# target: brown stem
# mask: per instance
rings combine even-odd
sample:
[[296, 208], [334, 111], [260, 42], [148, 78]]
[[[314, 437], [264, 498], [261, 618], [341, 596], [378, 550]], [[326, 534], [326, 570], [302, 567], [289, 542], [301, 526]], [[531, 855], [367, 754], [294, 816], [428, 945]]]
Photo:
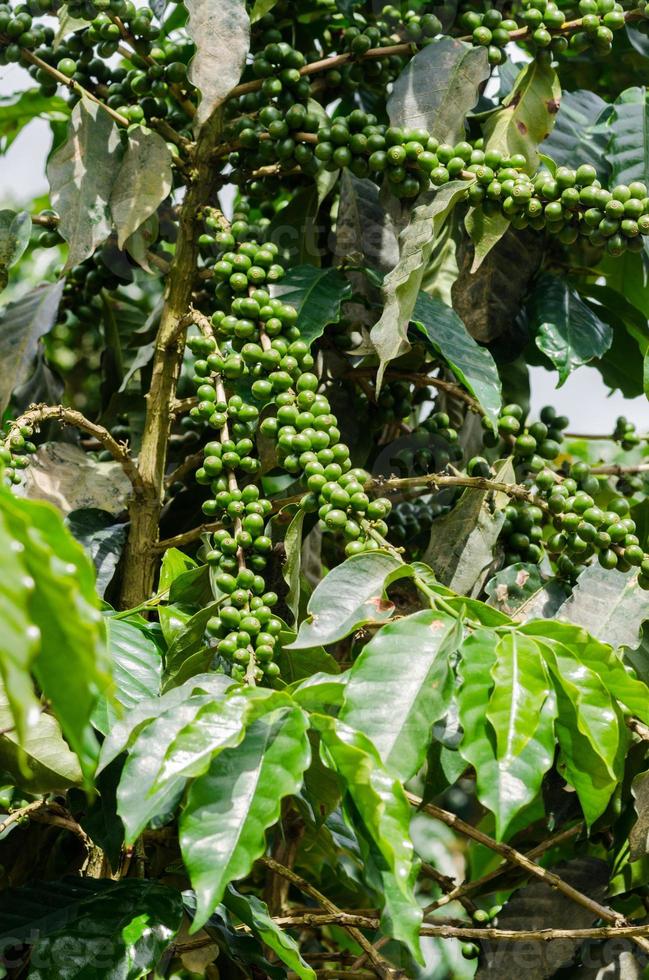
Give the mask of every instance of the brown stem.
[[[386, 372], [386, 379], [407, 381], [418, 387], [432, 387], [445, 392], [454, 398], [463, 402], [468, 406], [470, 410], [482, 416], [486, 414], [478, 401], [459, 385], [442, 379], [415, 372], [392, 370]], [[377, 374], [375, 368], [360, 368], [348, 373], [350, 378], [366, 377], [373, 377]]]
[[104, 111], [117, 123], [127, 128], [130, 124], [129, 120], [111, 108], [73, 79], [68, 77], [26, 48], [21, 48], [21, 57], [25, 60], [45, 71], [54, 78], [61, 84], [66, 86], [79, 95], [87, 98], [94, 102]]
[[12, 812], [0, 823], [0, 834], [3, 834], [11, 825], [20, 821], [31, 814], [35, 811], [47, 805], [44, 800], [38, 800], [27, 804], [27, 805]]
[[217, 177], [210, 163], [210, 156], [221, 129], [221, 115], [218, 110], [203, 127], [196, 144], [193, 179], [188, 187], [180, 214], [177, 243], [166, 284], [165, 302], [156, 340], [150, 389], [147, 396], [147, 407], [139, 459], [139, 468], [144, 488], [141, 499], [130, 509], [131, 525], [125, 558], [121, 603], [126, 608], [138, 605], [152, 593], [157, 565], [160, 514], [164, 495], [164, 481], [171, 416], [184, 349], [185, 330], [180, 323], [190, 306], [194, 279], [198, 258], [198, 239], [200, 232], [199, 210], [210, 201]]

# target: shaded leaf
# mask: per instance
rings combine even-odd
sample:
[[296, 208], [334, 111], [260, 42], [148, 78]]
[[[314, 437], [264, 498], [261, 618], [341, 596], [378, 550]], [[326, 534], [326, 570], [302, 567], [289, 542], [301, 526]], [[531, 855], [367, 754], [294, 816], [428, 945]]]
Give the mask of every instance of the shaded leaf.
[[351, 293], [350, 284], [339, 271], [333, 268], [319, 269], [312, 265], [297, 265], [273, 289], [274, 294], [298, 310], [301, 338], [310, 345], [322, 335], [326, 326], [339, 321], [341, 313], [341, 304]]
[[300, 598], [300, 578], [302, 539], [305, 511], [300, 508], [291, 521], [287, 529], [284, 541], [284, 545], [286, 557], [282, 570], [284, 580], [288, 586], [288, 590], [285, 601], [287, 606], [291, 612], [296, 623], [298, 619]]
[[407, 129], [423, 128], [440, 141], [455, 144], [464, 137], [464, 118], [476, 104], [481, 84], [489, 77], [490, 71], [485, 50], [446, 36], [428, 44], [411, 58], [395, 82], [387, 104], [391, 125]]
[[137, 980], [152, 971], [179, 928], [182, 916], [182, 899], [177, 892], [156, 882], [131, 879], [117, 882], [87, 878], [67, 878], [52, 882], [36, 882], [5, 892], [7, 901], [0, 915], [0, 941], [17, 943], [23, 940], [34, 945], [29, 976], [35, 980], [50, 980], [54, 975], [61, 980], [93, 980], [102, 977], [112, 980]]
[[12, 391], [28, 379], [32, 363], [36, 355], [39, 339], [51, 330], [56, 321], [64, 286], [64, 279], [52, 284], [43, 284], [35, 288], [0, 311], [0, 357], [3, 366], [2, 377], [0, 381], [0, 411], [4, 411], [9, 401]]
[[561, 90], [556, 72], [548, 63], [533, 59], [521, 69], [513, 89], [503, 101], [502, 108], [491, 114], [484, 127], [485, 145], [488, 150], [499, 150], [505, 158], [517, 154], [523, 154], [526, 158], [530, 174], [535, 171], [539, 162], [538, 146], [550, 135], [560, 106]]
[[118, 461], [98, 461], [79, 446], [68, 442], [46, 442], [30, 458], [30, 465], [25, 472], [24, 482], [20, 492], [31, 499], [46, 501], [54, 505], [64, 514], [81, 509], [97, 509], [115, 515], [125, 511], [133, 487]]
[[608, 138], [603, 126], [597, 124], [604, 112], [610, 107], [599, 95], [589, 89], [562, 93], [561, 109], [557, 116], [555, 125], [549, 137], [543, 142], [541, 149], [559, 165], [576, 169], [583, 163], [588, 163], [597, 169], [600, 180], [608, 181], [609, 173], [606, 157]]
[[127, 527], [126, 523], [115, 523], [112, 515], [103, 510], [92, 508], [85, 508], [70, 512], [66, 518], [66, 525], [74, 537], [84, 548], [94, 562], [97, 575], [96, 588], [99, 595], [103, 596], [111, 582], [119, 562], [126, 541]]
[[405, 565], [389, 553], [381, 551], [375, 551], [353, 556], [331, 570], [319, 584], [308, 602], [308, 617], [300, 626], [297, 637], [293, 643], [287, 645], [287, 649], [300, 649], [329, 644], [343, 638], [359, 627], [369, 622], [385, 622], [394, 613], [394, 604], [384, 598], [385, 589], [396, 578], [408, 573]]
[[0, 291], [7, 285], [8, 271], [22, 256], [29, 243], [32, 225], [31, 217], [27, 211], [16, 212], [9, 210], [0, 210]]
[[486, 348], [480, 347], [467, 331], [459, 316], [441, 301], [421, 292], [417, 299], [412, 316], [414, 322], [420, 329], [435, 352], [441, 355], [458, 379], [476, 398], [492, 422], [496, 422], [501, 405], [501, 384], [497, 368], [492, 356]]
[[496, 246], [510, 226], [509, 218], [498, 209], [492, 213], [481, 207], [470, 209], [465, 219], [465, 227], [474, 246], [473, 253], [473, 261], [470, 271], [471, 275], [475, 273], [491, 250]]
[[[82, 774], [77, 758], [64, 739], [56, 719], [47, 714], [38, 713], [31, 721], [19, 746], [17, 732], [9, 731], [0, 737], [0, 768], [11, 775], [17, 785], [29, 792], [36, 793], [62, 792], [82, 782]], [[4, 689], [0, 687], [0, 730], [11, 729], [15, 721], [15, 716], [9, 706], [9, 700]], [[17, 686], [14, 695], [21, 690]]]
[[[108, 650], [112, 665], [115, 699], [128, 711], [141, 701], [159, 695], [162, 673], [162, 655], [155, 643], [150, 639], [142, 629], [127, 620], [107, 617]], [[94, 725], [105, 735], [115, 718], [114, 708], [103, 700], [93, 715]]]
[[240, 745], [218, 755], [207, 772], [192, 783], [180, 819], [180, 843], [184, 861], [197, 897], [197, 910], [192, 929], [196, 931], [207, 919], [221, 899], [228, 884], [247, 875], [256, 859], [264, 852], [265, 830], [278, 820], [283, 797], [297, 793], [302, 783], [302, 776], [309, 763], [310, 750], [307, 735], [307, 718], [299, 708], [276, 710], [252, 723]]
[[597, 357], [601, 357], [610, 347], [612, 342], [612, 331], [609, 325], [600, 320], [595, 313], [563, 279], [545, 274], [537, 282], [535, 289], [528, 302], [527, 309], [530, 327], [534, 334], [537, 347], [547, 355], [559, 372], [559, 387], [563, 384], [571, 373], [578, 367]]
[[[556, 890], [549, 888], [541, 881], [536, 880], [514, 892], [498, 916], [499, 928], [511, 930], [527, 930], [541, 927], [561, 929], [570, 921], [570, 928], [578, 929], [590, 927], [594, 921], [593, 913]], [[528, 942], [500, 943], [481, 942], [482, 955], [476, 977], [488, 980], [511, 980], [513, 963], [524, 963], [526, 980], [545, 980], [561, 968], [571, 966], [580, 945], [579, 940], [563, 939], [548, 943]], [[608, 865], [603, 861], [589, 857], [578, 857], [551, 869], [567, 883], [595, 901], [604, 902], [608, 880]]]
[[171, 154], [165, 140], [157, 133], [141, 126], [130, 129], [128, 135], [128, 144], [113, 184], [110, 200], [110, 211], [117, 230], [118, 248], [123, 248], [126, 241], [157, 209], [170, 192], [172, 185]]
[[635, 181], [649, 181], [649, 106], [646, 89], [642, 87], [632, 87], [621, 93], [614, 103], [608, 120], [610, 135], [607, 153], [607, 158], [611, 168], [611, 180], [615, 183], [629, 183]]
[[396, 357], [408, 351], [410, 347], [407, 337], [408, 328], [432, 251], [436, 235], [457, 202], [467, 195], [468, 182], [452, 180], [437, 191], [422, 196], [422, 202], [413, 208], [410, 222], [399, 235], [399, 260], [383, 281], [384, 308], [380, 318], [371, 331], [371, 340], [379, 356], [380, 362], [377, 374], [377, 384], [381, 382], [387, 364]]
[[638, 774], [634, 779], [632, 785], [632, 791], [637, 819], [632, 828], [629, 835], [630, 857], [631, 861], [639, 860], [649, 854], [649, 773], [645, 772]]
[[518, 231], [510, 227], [481, 263], [477, 271], [471, 272], [474, 262], [474, 248], [469, 239], [463, 237], [458, 245], [457, 254], [459, 273], [451, 289], [453, 307], [461, 318], [470, 334], [477, 340], [485, 343], [512, 332], [512, 326], [520, 311], [521, 302], [527, 293], [531, 281], [540, 265], [543, 253], [543, 239], [538, 233], [530, 230]]
[[201, 94], [201, 99], [194, 122], [199, 128], [206, 122], [240, 79], [250, 44], [250, 22], [243, 0], [187, 0], [186, 6], [189, 15], [186, 27], [190, 39], [194, 41], [196, 49], [189, 66], [188, 78]]
[[47, 174], [50, 185], [52, 205], [59, 214], [58, 231], [69, 247], [66, 270], [80, 264], [109, 236], [111, 228], [109, 203], [119, 161], [121, 146], [116, 126], [110, 117], [93, 101], [82, 97], [72, 111], [66, 140], [50, 157], [47, 168]]
[[567, 586], [555, 579], [548, 579], [542, 575], [538, 565], [517, 562], [504, 568], [495, 574], [485, 585], [485, 591], [489, 597], [487, 604], [523, 622], [533, 618], [553, 618], [568, 595]]
[[[505, 518], [504, 510], [509, 498], [501, 492], [482, 491], [471, 488], [465, 490], [451, 511], [436, 519], [432, 523], [428, 545], [422, 559], [431, 566], [439, 580], [454, 591], [464, 594], [475, 593], [485, 580], [493, 560], [493, 551]], [[514, 475], [511, 460], [507, 460], [499, 466], [494, 477], [495, 481], [514, 482]]]
[[384, 274], [395, 266], [398, 260], [398, 246], [396, 230], [387, 212], [380, 202], [378, 188], [374, 181], [356, 177], [345, 167], [340, 183], [340, 200], [336, 223], [335, 255], [349, 264], [366, 265]]

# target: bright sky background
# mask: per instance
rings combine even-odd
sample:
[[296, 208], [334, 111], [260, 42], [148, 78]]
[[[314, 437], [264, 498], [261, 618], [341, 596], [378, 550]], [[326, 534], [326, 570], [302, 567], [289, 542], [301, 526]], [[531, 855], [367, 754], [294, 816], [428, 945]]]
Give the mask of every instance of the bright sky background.
[[[532, 407], [536, 413], [544, 404], [551, 403], [562, 413], [571, 418], [571, 430], [592, 433], [607, 433], [612, 431], [616, 417], [622, 413], [633, 420], [641, 431], [649, 431], [649, 401], [643, 397], [628, 401], [618, 392], [610, 396], [597, 371], [586, 367], [575, 372], [561, 389], [555, 390], [557, 374], [540, 368], [532, 368]], [[49, 125], [44, 121], [34, 120], [14, 142], [6, 155], [0, 157], [0, 205], [27, 203], [33, 197], [48, 190], [44, 167], [50, 143]], [[0, 68], [0, 95], [6, 95], [33, 84], [29, 74], [18, 66], [13, 65]]]

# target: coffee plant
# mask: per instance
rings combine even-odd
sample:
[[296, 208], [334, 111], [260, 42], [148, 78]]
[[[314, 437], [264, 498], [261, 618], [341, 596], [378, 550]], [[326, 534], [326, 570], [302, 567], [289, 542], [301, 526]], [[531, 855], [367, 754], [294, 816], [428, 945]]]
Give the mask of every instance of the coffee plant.
[[559, 386], [578, 368], [629, 399], [649, 393], [649, 100], [642, 82], [649, 68], [649, 13], [643, 0], [296, 0], [150, 0], [12, 0], [0, 4], [0, 65], [22, 68], [23, 89], [0, 100], [0, 153], [36, 118], [50, 123], [49, 196], [0, 213], [0, 973], [11, 980], [370, 978], [637, 978], [649, 976], [649, 463], [649, 440], [628, 417], [611, 418], [609, 433], [578, 433], [554, 405], [530, 408], [530, 366], [556, 371]]

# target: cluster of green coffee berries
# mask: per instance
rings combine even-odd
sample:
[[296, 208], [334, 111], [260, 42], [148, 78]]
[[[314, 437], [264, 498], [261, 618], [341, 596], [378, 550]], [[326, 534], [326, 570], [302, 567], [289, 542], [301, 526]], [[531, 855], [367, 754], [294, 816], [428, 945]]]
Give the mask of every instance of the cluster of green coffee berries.
[[[560, 453], [563, 430], [568, 427], [568, 418], [558, 415], [552, 406], [547, 406], [541, 410], [539, 421], [526, 425], [524, 419], [524, 411], [520, 405], [514, 403], [503, 406], [497, 422], [498, 434], [510, 444], [515, 462], [521, 464], [524, 470], [534, 473], [541, 471], [546, 465], [546, 461], [554, 460]], [[486, 432], [486, 443], [493, 441], [492, 433]]]
[[620, 444], [622, 449], [629, 450], [640, 444], [641, 440], [640, 436], [637, 434], [635, 424], [621, 415], [616, 421], [616, 425], [613, 434], [613, 439]]
[[17, 485], [22, 482], [21, 472], [29, 465], [29, 456], [36, 452], [37, 448], [32, 440], [34, 433], [33, 426], [26, 424], [15, 424], [8, 421], [3, 427], [3, 432], [0, 438], [0, 464], [4, 481], [9, 484]]

